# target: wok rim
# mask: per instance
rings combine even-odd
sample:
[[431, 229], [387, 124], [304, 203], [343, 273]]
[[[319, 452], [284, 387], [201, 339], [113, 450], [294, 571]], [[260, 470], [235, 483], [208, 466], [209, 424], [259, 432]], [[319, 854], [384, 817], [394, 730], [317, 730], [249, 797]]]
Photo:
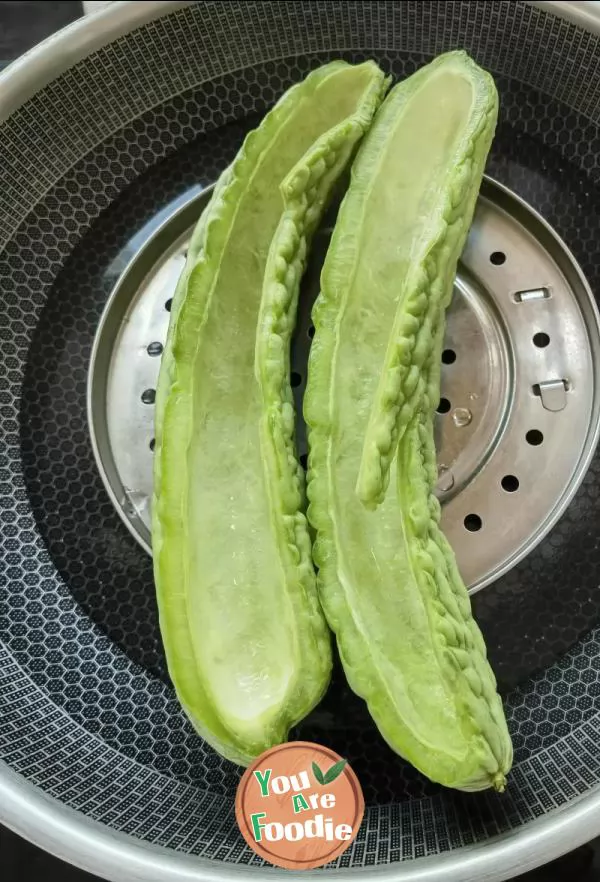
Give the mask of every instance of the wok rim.
[[[241, 876], [252, 877], [264, 872], [264, 868], [220, 863], [156, 846], [117, 831], [63, 805], [0, 761], [0, 821], [19, 835], [62, 860], [114, 882], [229, 882]], [[407, 882], [501, 882], [546, 863], [600, 835], [600, 783], [585, 794], [519, 828], [481, 842], [438, 855], [384, 866], [336, 870], [336, 878], [346, 880], [367, 873], [385, 880], [400, 879]], [[192, 4], [193, 0], [156, 0], [152, 2], [123, 0], [82, 18], [46, 39], [6, 68], [0, 75], [0, 124], [40, 90], [83, 58], [144, 24]], [[600, 4], [589, 2], [524, 1], [589, 31], [600, 35]], [[289, 871], [271, 870], [278, 877], [289, 876]], [[302, 873], [303, 878], [317, 875], [318, 870]]]
[[[251, 879], [264, 872], [264, 868], [219, 863], [159, 847], [114, 830], [63, 805], [2, 764], [0, 779], [0, 820], [10, 829], [56, 857], [113, 882], [231, 882], [242, 877]], [[335, 869], [335, 878], [348, 882], [360, 875], [372, 875], [385, 882], [400, 879], [404, 882], [502, 882], [548, 862], [588, 842], [600, 833], [600, 783], [586, 795], [520, 828], [479, 843], [431, 857], [377, 867]], [[280, 878], [288, 878], [291, 872], [269, 867], [271, 873]], [[323, 878], [321, 870], [301, 872], [302, 877]]]
[[[79, 19], [53, 34], [8, 65], [0, 74], [0, 125], [39, 90], [84, 58], [111, 42], [145, 24], [177, 10], [194, 4], [197, 0], [119, 0], [106, 7]], [[600, 4], [586, 0], [575, 0], [569, 3], [562, 0], [524, 0], [525, 4], [534, 6], [548, 13], [564, 19], [590, 32], [600, 35]]]

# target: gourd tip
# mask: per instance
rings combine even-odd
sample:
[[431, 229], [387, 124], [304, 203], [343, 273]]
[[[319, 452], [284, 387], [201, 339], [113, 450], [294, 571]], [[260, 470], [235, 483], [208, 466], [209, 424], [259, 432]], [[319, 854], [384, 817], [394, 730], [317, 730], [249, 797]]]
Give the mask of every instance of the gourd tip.
[[506, 786], [506, 778], [504, 774], [499, 770], [494, 776], [492, 782], [493, 788], [499, 793], [504, 793]]

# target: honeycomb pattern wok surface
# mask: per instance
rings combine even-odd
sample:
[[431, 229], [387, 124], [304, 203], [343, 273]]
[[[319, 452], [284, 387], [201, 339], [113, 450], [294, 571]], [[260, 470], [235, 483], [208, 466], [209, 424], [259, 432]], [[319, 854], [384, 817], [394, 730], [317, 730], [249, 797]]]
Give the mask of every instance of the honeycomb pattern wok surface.
[[[181, 713], [168, 680], [159, 635], [150, 561], [124, 527], [106, 494], [93, 459], [86, 417], [86, 379], [93, 337], [108, 294], [131, 255], [176, 206], [213, 180], [235, 154], [242, 138], [285, 88], [330, 57], [375, 58], [399, 79], [440, 51], [462, 44], [496, 74], [503, 109], [488, 171], [540, 211], [573, 251], [594, 291], [600, 293], [600, 128], [600, 92], [581, 86], [593, 78], [594, 38], [523, 3], [201, 3], [145, 27], [76, 66], [0, 127], [0, 500], [0, 758], [50, 795], [106, 824], [156, 844], [217, 860], [256, 863], [234, 826], [233, 796], [240, 771], [202, 744]], [[352, 763], [366, 792], [367, 814], [359, 838], [337, 862], [343, 866], [368, 866], [448, 851], [514, 828], [587, 791], [600, 777], [600, 636], [598, 608], [600, 561], [600, 460], [597, 456], [567, 514], [544, 542], [516, 569], [476, 597], [475, 606], [503, 692], [516, 750], [515, 767], [505, 796], [452, 794], [429, 783], [388, 750], [338, 669], [325, 701], [294, 734], [332, 746]], [[159, 74], [142, 59], [169, 58]]]

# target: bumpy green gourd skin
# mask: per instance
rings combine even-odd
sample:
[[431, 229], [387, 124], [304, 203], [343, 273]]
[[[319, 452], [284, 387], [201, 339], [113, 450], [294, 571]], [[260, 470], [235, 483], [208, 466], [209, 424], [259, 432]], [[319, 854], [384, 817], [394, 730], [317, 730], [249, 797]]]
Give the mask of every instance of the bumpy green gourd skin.
[[[338, 174], [373, 115], [382, 93], [383, 74], [372, 62], [355, 67], [337, 61], [312, 73], [303, 83], [291, 89], [248, 137], [232, 165], [224, 172], [192, 237], [186, 264], [173, 300], [170, 323], [157, 390], [153, 525], [153, 555], [161, 629], [169, 670], [181, 704], [198, 732], [222, 755], [243, 765], [267, 748], [286, 739], [289, 729], [318, 702], [328, 683], [331, 665], [330, 636], [319, 606], [290, 427], [290, 395], [279, 373], [275, 384], [268, 374], [273, 364], [260, 353], [271, 351], [271, 334], [262, 345], [259, 316], [274, 313], [267, 300], [260, 307], [266, 268], [290, 250], [280, 228], [288, 206], [280, 189], [293, 171], [300, 181], [302, 162], [318, 144], [329, 157], [327, 133], [336, 141], [341, 125], [349, 123], [334, 163], [328, 166], [328, 182]], [[313, 194], [310, 186], [295, 194], [318, 221], [322, 185]], [[298, 281], [290, 269], [284, 279], [291, 328]], [[308, 235], [312, 221], [300, 233]]]
[[513, 751], [494, 674], [487, 661], [487, 653], [482, 634], [473, 616], [468, 593], [459, 573], [454, 552], [440, 528], [441, 506], [434, 492], [438, 475], [434, 437], [434, 416], [440, 392], [440, 370], [444, 325], [441, 321], [435, 334], [429, 366], [425, 366], [425, 394], [418, 412], [413, 417], [400, 442], [398, 450], [397, 485], [398, 502], [405, 515], [409, 551], [422, 592], [431, 596], [430, 608], [430, 625], [439, 635], [440, 668], [451, 684], [459, 713], [478, 722], [472, 729], [483, 739], [480, 755], [483, 760], [481, 774], [463, 784], [461, 789], [477, 791], [492, 786], [501, 791], [505, 785], [505, 777], [512, 764]]
[[[295, 322], [300, 285], [311, 240], [330, 200], [333, 189], [359, 141], [367, 130], [387, 87], [387, 82], [374, 66], [372, 82], [355, 114], [322, 136], [290, 173], [281, 186], [284, 210], [270, 249], [265, 273], [256, 344], [256, 375], [263, 397], [264, 410], [261, 425], [261, 445], [264, 458], [266, 485], [274, 490], [271, 500], [273, 517], [281, 522], [281, 556], [297, 573], [304, 590], [295, 600], [300, 607], [297, 615], [311, 617], [312, 633], [318, 635], [312, 652], [322, 652], [326, 646], [324, 665], [330, 666], [330, 655], [325, 623], [316, 591], [311, 544], [304, 512], [305, 502], [304, 471], [298, 460], [295, 445], [295, 414], [290, 379], [289, 348]], [[306, 704], [312, 706], [315, 702], [310, 694]]]
[[452, 294], [452, 281], [471, 223], [486, 160], [496, 125], [498, 106], [497, 92], [492, 77], [477, 66], [462, 52], [453, 52], [439, 57], [430, 65], [396, 87], [394, 97], [398, 113], [402, 113], [402, 106], [415, 99], [423, 85], [438, 70], [460, 68], [471, 81], [474, 95], [470, 111], [461, 122], [461, 131], [453, 150], [448, 155], [445, 176], [440, 182], [425, 223], [415, 225], [412, 248], [414, 257], [404, 279], [394, 281], [402, 286], [397, 311], [391, 331], [378, 389], [372, 405], [357, 482], [357, 493], [363, 504], [372, 507], [381, 503], [388, 487], [390, 464], [395, 455], [398, 442], [423, 397], [423, 369], [429, 357], [437, 313], [447, 307]]
[[[313, 315], [315, 328], [304, 409], [309, 431], [308, 515], [317, 535], [313, 556], [319, 568], [318, 588], [328, 622], [334, 631], [349, 685], [365, 700], [380, 731], [390, 746], [435, 782], [462, 790], [503, 789], [512, 760], [512, 747], [494, 677], [453, 554], [439, 527], [440, 508], [432, 490], [437, 478], [432, 420], [439, 393], [439, 365], [444, 329], [444, 311], [453, 279], [453, 261], [445, 258], [434, 297], [436, 307], [412, 322], [415, 339], [409, 370], [413, 367], [417, 345], [419, 370], [413, 385], [415, 405], [390, 465], [390, 488], [377, 508], [369, 509], [356, 498], [356, 482], [373, 404], [388, 357], [386, 349], [399, 304], [387, 287], [393, 272], [376, 275], [372, 264], [361, 265], [384, 238], [382, 253], [389, 254], [394, 231], [380, 230], [380, 222], [398, 201], [394, 186], [395, 161], [408, 159], [397, 147], [398, 135], [393, 128], [403, 101], [393, 89], [381, 108], [353, 166], [351, 184], [340, 210], [321, 278], [321, 290]], [[456, 100], [462, 113], [468, 101], [456, 97], [456, 71], [464, 70], [468, 83], [472, 82], [472, 62], [454, 54], [450, 80], [435, 80], [416, 116], [409, 119], [418, 154], [414, 161], [416, 184], [434, 166], [427, 145], [439, 162], [443, 145], [432, 103], [437, 107], [439, 88], [450, 116]], [[472, 213], [477, 191], [470, 191], [465, 211]], [[482, 170], [488, 146], [477, 159]], [[455, 239], [462, 242], [466, 233], [462, 226]], [[431, 66], [439, 75], [443, 59]], [[409, 199], [408, 186], [404, 180], [402, 194]], [[412, 220], [403, 232], [412, 235]], [[423, 81], [428, 68], [416, 75]]]

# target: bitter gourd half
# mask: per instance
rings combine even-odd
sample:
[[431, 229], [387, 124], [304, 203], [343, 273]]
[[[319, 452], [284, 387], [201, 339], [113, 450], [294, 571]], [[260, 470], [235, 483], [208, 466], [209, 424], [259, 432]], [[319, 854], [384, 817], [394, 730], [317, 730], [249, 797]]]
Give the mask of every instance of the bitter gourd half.
[[[312, 708], [327, 687], [331, 663], [329, 634], [318, 603], [290, 427], [294, 420], [288, 393], [286, 339], [280, 336], [276, 382], [270, 383], [271, 362], [260, 358], [262, 351], [271, 352], [274, 337], [265, 321], [265, 347], [257, 341], [265, 269], [277, 293], [271, 305], [272, 285], [266, 287], [264, 315], [274, 316], [273, 306], [293, 302], [302, 261], [294, 258], [297, 241], [307, 236], [320, 211], [320, 202], [370, 122], [383, 93], [384, 75], [373, 62], [355, 66], [335, 61], [310, 74], [305, 81], [289, 90], [246, 141], [235, 160], [222, 176], [192, 238], [185, 267], [172, 302], [171, 319], [157, 387], [152, 541], [160, 624], [170, 674], [182, 706], [199, 733], [225, 757], [242, 764], [287, 736], [288, 729]], [[303, 205], [303, 216], [292, 223], [286, 216], [287, 197], [280, 187], [292, 174], [295, 200]], [[317, 163], [305, 162], [316, 150], [324, 153]], [[276, 458], [282, 444], [285, 456]]]
[[[464, 52], [454, 52], [441, 56], [397, 87], [382, 110], [387, 122], [386, 130], [380, 126], [386, 145], [379, 155], [382, 163], [393, 158], [394, 170], [385, 193], [370, 185], [379, 173], [376, 165], [365, 173], [361, 199], [356, 191], [353, 198], [355, 219], [360, 228], [360, 259], [352, 274], [352, 285], [364, 284], [366, 271], [374, 274], [373, 282], [395, 299], [396, 307], [378, 383], [371, 405], [357, 480], [357, 493], [363, 504], [373, 507], [382, 502], [388, 484], [390, 467], [399, 440], [423, 394], [423, 367], [429, 355], [437, 315], [448, 306], [457, 264], [469, 230], [497, 117], [498, 97], [492, 77], [476, 65]], [[376, 211], [379, 217], [375, 229], [370, 222]]]
[[[447, 186], [448, 163], [462, 138], [464, 116], [470, 113], [483, 82], [488, 98], [482, 105], [481, 136], [471, 144], [471, 162], [482, 168], [495, 118], [496, 97], [491, 81], [461, 52], [441, 58], [389, 92], [353, 164], [351, 184], [340, 209], [321, 277], [321, 289], [313, 314], [315, 327], [304, 406], [309, 432], [308, 516], [317, 534], [314, 550], [321, 601], [337, 642], [349, 685], [365, 699], [378, 728], [389, 745], [435, 782], [465, 790], [502, 789], [512, 760], [512, 745], [482, 636], [472, 616], [468, 595], [449, 547], [439, 528], [439, 505], [431, 489], [436, 479], [432, 402], [439, 388], [439, 359], [443, 336], [443, 309], [453, 277], [453, 260], [442, 241], [428, 251], [420, 237], [415, 241], [415, 226], [436, 231], [458, 225], [457, 241], [464, 237], [464, 218], [452, 214], [452, 223], [437, 216], [438, 188]], [[389, 371], [391, 327], [392, 344], [407, 402], [415, 395], [412, 412], [403, 411], [406, 427], [389, 465], [390, 487], [378, 506], [371, 510], [357, 500], [356, 487], [365, 438], [384, 372]], [[450, 190], [456, 207], [463, 205], [464, 173], [459, 167]], [[435, 261], [439, 273], [426, 284], [420, 270], [424, 253], [427, 273]], [[397, 343], [400, 312], [403, 340], [411, 332], [414, 343]], [[419, 291], [404, 280], [419, 277], [423, 283]], [[476, 197], [469, 188], [467, 216]], [[411, 296], [411, 307], [402, 309], [407, 289]]]

